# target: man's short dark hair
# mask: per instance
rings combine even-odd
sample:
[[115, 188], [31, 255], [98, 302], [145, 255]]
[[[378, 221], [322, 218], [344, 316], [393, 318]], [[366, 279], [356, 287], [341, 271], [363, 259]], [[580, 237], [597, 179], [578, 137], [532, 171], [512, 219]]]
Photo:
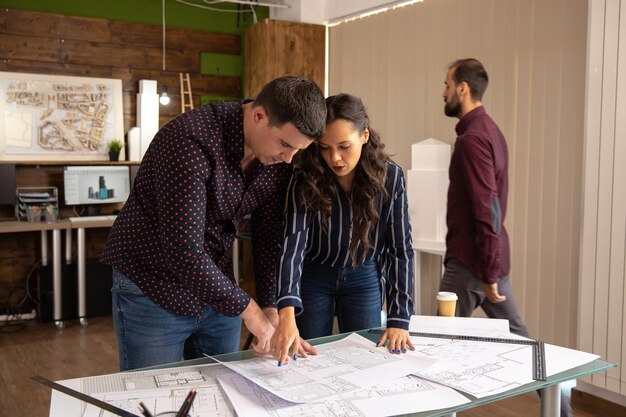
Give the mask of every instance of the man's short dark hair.
[[316, 141], [322, 137], [325, 128], [326, 112], [325, 98], [319, 87], [312, 81], [302, 77], [292, 76], [285, 76], [276, 79], [265, 85], [255, 100], [254, 106], [263, 106], [268, 114], [270, 125], [281, 127], [287, 123], [291, 123], [304, 135]]
[[448, 69], [453, 69], [452, 78], [457, 85], [462, 82], [466, 82], [470, 88], [472, 99], [478, 101], [482, 100], [482, 97], [488, 85], [488, 74], [480, 61], [472, 58], [468, 58], [466, 59], [460, 59], [455, 61], [448, 66]]

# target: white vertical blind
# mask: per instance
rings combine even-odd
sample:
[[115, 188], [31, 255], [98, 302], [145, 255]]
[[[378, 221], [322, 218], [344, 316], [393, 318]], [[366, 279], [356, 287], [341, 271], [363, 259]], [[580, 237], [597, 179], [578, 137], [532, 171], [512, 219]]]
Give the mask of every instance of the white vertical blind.
[[[512, 281], [519, 308], [532, 336], [561, 345], [575, 347], [577, 339], [578, 292], [584, 115], [587, 0], [426, 0], [420, 3], [333, 27], [329, 31], [329, 93], [347, 92], [361, 96], [368, 108], [374, 129], [378, 129], [394, 159], [406, 169], [410, 169], [410, 144], [432, 136], [453, 144], [457, 120], [444, 117], [442, 94], [447, 64], [458, 58], [475, 57], [484, 62], [491, 80], [483, 104], [507, 137], [510, 155], [510, 182], [509, 209], [506, 221], [512, 244]], [[434, 297], [439, 277], [439, 261], [428, 261], [431, 255], [423, 255], [422, 314], [434, 314]]]
[[594, 352], [617, 364], [618, 368], [583, 379], [593, 387], [604, 389], [609, 393], [626, 395], [626, 372], [623, 368], [626, 364], [626, 311], [624, 303], [626, 296], [626, 118], [626, 24], [626, 0], [590, 0], [589, 14], [586, 109], [585, 114], [585, 146], [583, 194], [584, 204], [581, 243], [579, 318], [578, 340], [580, 349]]

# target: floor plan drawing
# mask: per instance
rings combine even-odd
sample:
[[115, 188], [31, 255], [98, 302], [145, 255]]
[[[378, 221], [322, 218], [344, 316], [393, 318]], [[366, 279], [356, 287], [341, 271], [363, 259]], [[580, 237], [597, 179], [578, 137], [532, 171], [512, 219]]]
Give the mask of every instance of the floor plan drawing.
[[[143, 390], [109, 393], [95, 394], [94, 397], [127, 411], [137, 414], [140, 402], [144, 404], [153, 415], [179, 410], [189, 391], [189, 388], [170, 388], [172, 389]], [[198, 386], [197, 394], [190, 412], [190, 416], [235, 417], [235, 413], [229, 401], [218, 384], [213, 381]], [[114, 415], [94, 406], [90, 406], [85, 409], [82, 417], [113, 417]]]
[[219, 375], [218, 380], [232, 402], [237, 415], [242, 417], [381, 417], [451, 407], [469, 402], [467, 398], [450, 388], [412, 376], [402, 377], [386, 383], [338, 396], [328, 400], [304, 404], [297, 404], [283, 400], [238, 374]]
[[276, 360], [272, 358], [257, 358], [232, 362], [225, 362], [224, 365], [285, 400], [296, 402], [314, 402], [345, 393], [356, 391], [383, 381], [398, 378], [413, 373], [412, 369], [420, 370], [432, 365], [432, 358], [418, 358], [422, 361], [416, 361], [407, 355], [397, 355], [389, 353], [385, 347], [378, 347], [371, 341], [354, 333], [343, 339], [317, 346], [318, 354], [305, 359], [292, 360], [281, 367], [277, 366]]
[[[133, 413], [138, 414], [137, 409], [140, 400], [150, 407], [153, 413], [177, 410], [181, 402], [192, 387], [198, 387], [198, 394], [194, 405], [197, 415], [207, 415], [221, 417], [230, 417], [235, 415], [229, 401], [216, 379], [220, 375], [233, 372], [219, 363], [202, 365], [129, 372], [59, 381], [65, 385]], [[71, 397], [63, 396], [55, 396], [53, 391], [52, 402], [60, 401], [58, 408], [62, 412], [57, 416], [78, 415], [86, 417], [107, 417], [113, 415], [93, 406], [88, 406], [78, 401], [71, 401]], [[50, 417], [57, 417], [51, 411]]]
[[80, 391], [88, 394], [108, 392], [121, 392], [139, 390], [147, 390], [166, 387], [174, 387], [189, 388], [193, 386], [199, 386], [211, 382], [215, 382], [217, 375], [232, 372], [220, 364], [207, 364], [203, 365], [160, 369], [142, 371], [128, 372], [83, 378], [80, 379]]
[[[415, 374], [422, 377], [459, 390], [480, 398], [504, 392], [522, 385], [533, 382], [532, 371], [533, 356], [531, 346], [524, 345], [449, 339], [437, 339], [411, 336], [416, 350], [409, 354], [437, 359], [434, 365]], [[549, 376], [566, 369], [592, 361], [599, 356], [546, 344], [546, 366]], [[511, 333], [499, 331], [490, 331], [483, 336], [502, 339], [521, 338]]]
[[[440, 360], [431, 368], [419, 373], [422, 377], [427, 378], [468, 393], [479, 398], [510, 390], [520, 385], [533, 382], [532, 375], [530, 371], [532, 348], [528, 346], [497, 344], [486, 345], [485, 343], [469, 341], [448, 341], [435, 347], [427, 347], [418, 351], [422, 354], [431, 357], [435, 357]], [[520, 353], [528, 357], [523, 360], [519, 360]]]

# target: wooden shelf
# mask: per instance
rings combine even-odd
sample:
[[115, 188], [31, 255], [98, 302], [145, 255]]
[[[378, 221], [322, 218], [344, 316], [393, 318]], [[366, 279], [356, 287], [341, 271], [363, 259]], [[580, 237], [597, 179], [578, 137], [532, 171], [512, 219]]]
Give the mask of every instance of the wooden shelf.
[[71, 160], [73, 161], [61, 160], [56, 161], [0, 161], [0, 164], [4, 165], [27, 166], [61, 166], [70, 165], [74, 166], [83, 165], [92, 165], [96, 166], [109, 165], [117, 165], [122, 166], [129, 165], [140, 165], [141, 161], [97, 161], [91, 160], [83, 161]]

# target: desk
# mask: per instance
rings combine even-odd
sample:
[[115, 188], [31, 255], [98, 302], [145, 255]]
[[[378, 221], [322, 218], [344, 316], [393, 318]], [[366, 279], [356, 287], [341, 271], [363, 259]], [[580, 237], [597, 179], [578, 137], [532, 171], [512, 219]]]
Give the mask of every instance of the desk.
[[[518, 395], [542, 389], [543, 393], [541, 401], [541, 417], [559, 417], [560, 397], [559, 383], [606, 370], [616, 366], [601, 359], [596, 360], [549, 377], [547, 381], [536, 381], [516, 388], [507, 392], [479, 399], [465, 395], [471, 402], [445, 409], [413, 413], [407, 415], [414, 417], [440, 417], [445, 416]], [[150, 370], [209, 364], [217, 361], [224, 362], [251, 358], [255, 356], [254, 351], [248, 350], [246, 351], [219, 355], [214, 358], [202, 358], [146, 368], [140, 370]], [[50, 416], [75, 417], [81, 416], [81, 401], [74, 399], [69, 399], [59, 392], [53, 391], [50, 407]], [[343, 338], [347, 334], [331, 336], [310, 340], [313, 345], [334, 341]], [[374, 343], [378, 339], [378, 335], [366, 331], [357, 332]], [[196, 381], [181, 382], [181, 387], [185, 385], [189, 386], [198, 385]], [[71, 388], [81, 390], [80, 383], [74, 383]], [[92, 382], [89, 387], [94, 387]]]
[[[61, 319], [61, 265], [61, 230], [66, 230], [69, 237], [70, 229], [69, 221], [65, 220], [60, 220], [53, 223], [46, 223], [40, 222], [36, 223], [32, 223], [24, 221], [6, 221], [0, 222], [0, 233], [41, 232], [41, 239], [42, 265], [48, 265], [48, 247], [47, 232], [52, 230], [52, 259], [53, 293], [53, 318], [58, 329], [62, 329], [65, 325]], [[66, 245], [66, 259], [71, 256], [71, 249]]]
[[72, 230], [77, 229], [78, 294], [80, 323], [84, 326], [88, 324], [86, 317], [86, 259], [85, 228], [112, 227], [113, 219], [86, 221], [78, 223], [73, 223], [66, 219], [61, 219], [53, 223], [46, 223], [42, 222], [34, 223], [22, 221], [6, 221], [0, 222], [0, 233], [41, 232], [41, 239], [42, 265], [48, 265], [48, 247], [47, 232], [52, 230], [52, 266], [53, 288], [53, 319], [57, 329], [63, 329], [65, 325], [62, 319], [62, 286], [61, 269], [62, 265], [61, 254], [61, 230], [66, 230], [66, 252], [65, 256], [67, 264], [71, 262], [71, 236]]
[[105, 228], [113, 226], [114, 219], [110, 218], [104, 219], [99, 218], [93, 221], [89, 220], [78, 222], [69, 222], [71, 229], [77, 229], [77, 246], [78, 280], [78, 315], [81, 326], [88, 326], [88, 321], [86, 317], [86, 250], [85, 229], [90, 228]]
[[417, 240], [413, 238], [412, 245], [415, 253], [414, 262], [414, 287], [413, 296], [415, 315], [428, 314], [428, 312], [421, 312], [421, 260], [420, 253], [422, 252], [437, 255], [443, 257], [446, 251], [446, 242]]

